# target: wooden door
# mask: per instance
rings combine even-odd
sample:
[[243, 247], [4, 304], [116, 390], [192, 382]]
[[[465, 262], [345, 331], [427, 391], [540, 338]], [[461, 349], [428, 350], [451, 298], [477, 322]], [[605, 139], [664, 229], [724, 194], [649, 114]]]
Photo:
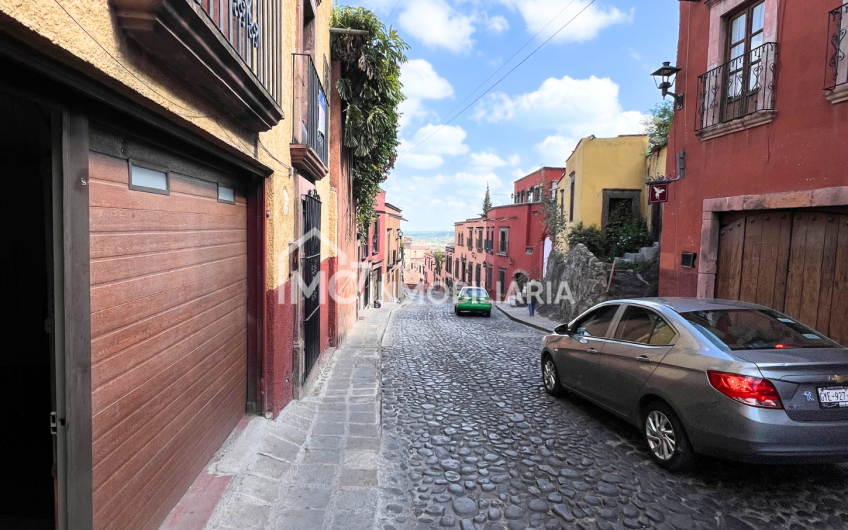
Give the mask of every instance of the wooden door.
[[92, 152], [90, 158], [91, 306], [93, 500], [95, 529], [156, 529], [245, 412], [247, 341], [247, 235], [245, 191], [233, 182], [234, 204], [220, 201], [216, 181], [170, 173], [170, 195], [128, 189], [128, 160]]
[[848, 344], [848, 216], [834, 213], [807, 211], [780, 211], [758, 214], [734, 221], [720, 229], [716, 298], [747, 301], [774, 308], [791, 316], [844, 344]]
[[816, 212], [796, 212], [793, 219], [793, 228], [787, 284], [787, 292], [785, 312], [793, 317], [844, 344], [848, 343], [848, 265], [848, 215]]
[[749, 216], [744, 222], [746, 226], [742, 251], [742, 263], [739, 300], [760, 304], [780, 310], [783, 309], [786, 286], [786, 273], [789, 254], [790, 239], [792, 223], [791, 214], [787, 212], [778, 212]]
[[720, 229], [717, 279], [716, 284], [716, 297], [722, 299], [735, 300], [739, 299], [741, 281], [742, 261], [746, 225], [745, 220], [740, 220], [732, 223]]

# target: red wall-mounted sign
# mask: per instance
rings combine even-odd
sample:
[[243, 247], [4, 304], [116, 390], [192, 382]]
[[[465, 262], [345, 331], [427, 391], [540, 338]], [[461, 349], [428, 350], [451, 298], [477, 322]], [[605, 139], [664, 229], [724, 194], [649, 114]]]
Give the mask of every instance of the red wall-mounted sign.
[[664, 203], [668, 201], [668, 184], [653, 184], [649, 186], [649, 203]]

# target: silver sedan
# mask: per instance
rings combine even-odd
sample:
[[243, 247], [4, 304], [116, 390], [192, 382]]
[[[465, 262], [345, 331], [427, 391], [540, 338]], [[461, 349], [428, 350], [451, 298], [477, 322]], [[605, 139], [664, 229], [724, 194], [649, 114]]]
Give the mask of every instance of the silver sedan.
[[681, 298], [656, 298], [612, 301], [599, 304], [545, 338], [540, 359], [544, 386], [552, 396], [572, 391], [640, 428], [655, 463], [672, 470], [690, 467], [698, 454], [755, 462], [820, 462], [848, 460], [848, 350], [820, 333], [775, 310], [753, 304], [733, 301]]

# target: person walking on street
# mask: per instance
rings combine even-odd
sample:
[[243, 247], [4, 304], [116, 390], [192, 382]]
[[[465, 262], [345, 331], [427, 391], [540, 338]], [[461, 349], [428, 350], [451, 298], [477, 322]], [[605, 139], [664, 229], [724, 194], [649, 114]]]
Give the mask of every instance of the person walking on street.
[[535, 316], [535, 311], [538, 303], [541, 302], [541, 290], [542, 286], [541, 283], [535, 280], [531, 280], [527, 286], [527, 305], [530, 317]]

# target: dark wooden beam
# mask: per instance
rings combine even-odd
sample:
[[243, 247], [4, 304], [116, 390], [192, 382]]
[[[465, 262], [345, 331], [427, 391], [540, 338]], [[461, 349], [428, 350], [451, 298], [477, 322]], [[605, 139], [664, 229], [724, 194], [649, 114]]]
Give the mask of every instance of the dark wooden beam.
[[62, 133], [63, 213], [64, 230], [65, 360], [67, 447], [67, 494], [68, 528], [87, 530], [93, 527], [92, 496], [92, 419], [91, 396], [91, 345], [89, 211], [89, 137], [88, 116], [76, 108], [65, 113]]

